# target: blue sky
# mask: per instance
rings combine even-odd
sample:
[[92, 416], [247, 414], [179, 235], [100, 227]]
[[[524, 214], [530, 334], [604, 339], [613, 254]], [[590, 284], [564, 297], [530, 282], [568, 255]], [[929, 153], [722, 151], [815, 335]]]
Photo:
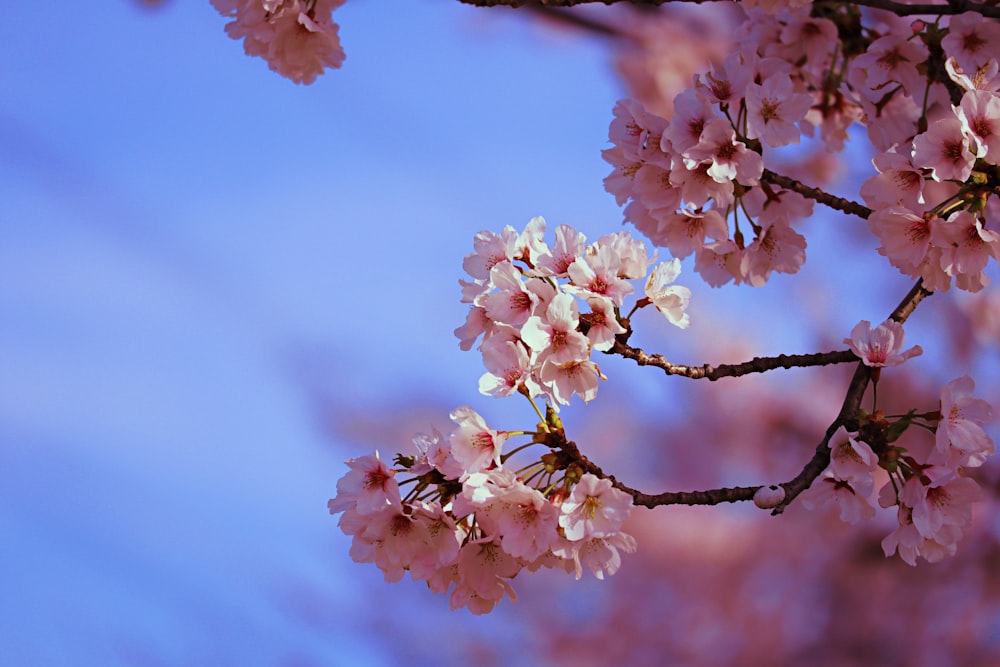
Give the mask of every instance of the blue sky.
[[[418, 399], [447, 406], [471, 402], [489, 415], [505, 410], [474, 392], [482, 369], [477, 355], [460, 353], [451, 331], [465, 319], [456, 280], [475, 231], [522, 225], [537, 214], [595, 235], [617, 228], [621, 213], [599, 184], [610, 168], [599, 158], [619, 88], [603, 49], [523, 24], [505, 10], [493, 12], [432, 0], [385, 3], [352, 0], [336, 12], [348, 60], [311, 87], [295, 86], [244, 55], [208, 2], [173, 2], [154, 12], [123, 1], [65, 4], [43, 15], [31, 4], [11, 4], [0, 31], [0, 392], [0, 663], [46, 666], [92, 664], [390, 664], [370, 630], [377, 617], [370, 598], [381, 577], [373, 567], [355, 565], [325, 508], [346, 457], [367, 453], [369, 443], [332, 439], [317, 418], [312, 392], [321, 393], [337, 413], [396, 414]], [[885, 316], [909, 281], [898, 276], [837, 310], [836, 325], [848, 331], [858, 319]], [[739, 313], [751, 291], [714, 292], [688, 281], [699, 295], [736, 295], [729, 305]], [[820, 263], [811, 279], [859, 280]], [[427, 595], [428, 607], [442, 613], [447, 601]], [[784, 341], [806, 340], [812, 334], [787, 331]], [[754, 292], [766, 304], [782, 299]]]
[[[465, 318], [456, 283], [474, 232], [544, 215], [595, 232], [620, 214], [599, 184], [607, 170], [599, 155], [617, 92], [602, 52], [450, 2], [377, 3], [353, 0], [336, 12], [348, 58], [343, 68], [304, 88], [279, 78], [223, 33], [224, 20], [206, 2], [176, 2], [151, 12], [126, 3], [68, 4], [44, 15], [20, 3], [7, 8], [0, 32], [0, 351], [0, 609], [0, 661], [4, 664], [377, 664], [387, 659], [369, 634], [365, 586], [379, 581], [378, 571], [349, 563], [346, 541], [324, 508], [347, 456], [365, 454], [367, 443], [335, 442], [318, 424], [307, 390], [315, 384], [341, 409], [394, 412], [418, 395], [449, 405], [474, 400], [479, 360], [460, 353], [451, 332]], [[320, 627], [300, 620], [311, 599], [322, 609]], [[446, 601], [428, 595], [428, 602], [443, 611]]]

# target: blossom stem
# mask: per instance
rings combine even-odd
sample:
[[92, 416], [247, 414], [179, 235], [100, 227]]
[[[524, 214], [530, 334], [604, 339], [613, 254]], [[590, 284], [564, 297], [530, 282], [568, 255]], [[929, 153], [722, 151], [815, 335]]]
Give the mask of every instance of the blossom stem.
[[871, 209], [856, 202], [832, 195], [820, 189], [807, 186], [796, 180], [765, 169], [761, 178], [762, 182], [769, 182], [799, 194], [831, 208], [866, 219], [874, 213]]
[[634, 361], [641, 366], [653, 366], [661, 369], [668, 375], [677, 375], [694, 379], [708, 378], [711, 382], [723, 377], [737, 377], [753, 373], [761, 373], [780, 368], [807, 367], [852, 362], [858, 358], [849, 350], [820, 353], [788, 355], [782, 354], [775, 357], [756, 357], [748, 361], [737, 364], [731, 364], [691, 366], [673, 363], [659, 354], [650, 354], [617, 339], [615, 343], [606, 353], [617, 354]]

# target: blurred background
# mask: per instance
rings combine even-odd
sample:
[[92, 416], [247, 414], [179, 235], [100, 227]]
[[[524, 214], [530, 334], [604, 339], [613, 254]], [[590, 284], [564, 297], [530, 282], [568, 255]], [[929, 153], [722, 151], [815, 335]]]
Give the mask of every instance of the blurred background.
[[[600, 157], [616, 99], [685, 83], [682, 47], [664, 56], [566, 21], [439, 0], [351, 1], [334, 13], [348, 60], [307, 88], [282, 79], [223, 33], [226, 21], [206, 2], [118, 2], [9, 5], [0, 27], [0, 665], [653, 665], [809, 664], [988, 665], [1000, 659], [1000, 523], [987, 503], [953, 561], [915, 569], [882, 557], [879, 542], [896, 521], [891, 513], [863, 527], [841, 526], [833, 511], [808, 512], [795, 505], [779, 520], [749, 507], [637, 510], [639, 549], [608, 582], [541, 574], [516, 579], [520, 601], [476, 618], [410, 581], [386, 585], [376, 567], [350, 562], [349, 543], [325, 508], [349, 457], [403, 450], [414, 432], [447, 428], [450, 409], [469, 403], [499, 429], [533, 425], [530, 405], [479, 396], [480, 356], [461, 352], [452, 332], [466, 318], [457, 283], [475, 231], [523, 226], [536, 214], [595, 236], [620, 228], [621, 212], [600, 184], [611, 168]], [[564, 410], [567, 432], [606, 469], [645, 491], [778, 482], [795, 476], [838, 409], [851, 369], [800, 370], [738, 382], [693, 383], [608, 358], [597, 402]], [[681, 332], [652, 317], [637, 322], [637, 344], [689, 363], [740, 361], [752, 356], [837, 349], [857, 320], [882, 321], [909, 288], [909, 280], [886, 265], [860, 221], [821, 213], [804, 224], [810, 259], [799, 276], [777, 276], [764, 288], [707, 288], [686, 264], [679, 282], [692, 288], [692, 330]], [[880, 399], [932, 409], [943, 381], [972, 373], [981, 395], [1000, 409], [1000, 299], [989, 288], [979, 295], [937, 294], [922, 304], [906, 332], [926, 353], [880, 384]], [[860, 133], [848, 169], [826, 160], [825, 185], [848, 194], [871, 172]], [[674, 9], [675, 40], [725, 33], [728, 17]], [[580, 14], [598, 25], [650, 29], [659, 18], [596, 9]], [[976, 472], [989, 494], [996, 495], [997, 465]]]

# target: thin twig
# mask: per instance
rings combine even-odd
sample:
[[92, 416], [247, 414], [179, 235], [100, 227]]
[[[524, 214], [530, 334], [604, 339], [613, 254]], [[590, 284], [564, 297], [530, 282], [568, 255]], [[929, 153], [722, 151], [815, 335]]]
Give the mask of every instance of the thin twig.
[[[574, 442], [563, 439], [553, 445], [567, 454], [571, 460], [585, 471], [612, 482], [614, 487], [630, 495], [634, 504], [651, 508], [670, 504], [709, 505], [752, 500], [760, 485], [748, 487], [729, 487], [687, 492], [666, 492], [658, 494], [648, 494], [632, 488], [620, 482], [612, 475], [605, 474], [603, 470], [582, 454]], [[870, 380], [871, 367], [859, 362], [847, 390], [838, 416], [829, 426], [811, 458], [793, 479], [781, 484], [786, 494], [783, 502], [772, 510], [773, 515], [779, 514], [823, 473], [830, 461], [829, 440], [840, 426], [857, 419], [862, 400]], [[890, 315], [890, 319], [902, 323], [912, 314], [921, 301], [932, 293], [923, 287], [919, 279]], [[794, 356], [821, 358], [828, 355], [844, 355], [844, 351], [812, 355], [798, 355]], [[736, 366], [744, 366], [760, 361], [756, 359]], [[699, 370], [707, 367], [681, 367]], [[852, 359], [858, 358], [848, 351]], [[782, 357], [770, 358], [776, 361]]]
[[[795, 478], [781, 485], [785, 490], [785, 498], [771, 513], [775, 515], [780, 514], [793, 500], [813, 483], [826, 468], [830, 460], [829, 440], [840, 426], [856, 418], [860, 409], [861, 402], [870, 379], [871, 368], [859, 362], [848, 388], [840, 411], [837, 417], [827, 430], [822, 441], [818, 444], [814, 455]], [[891, 314], [889, 318], [902, 324], [911, 315], [922, 300], [932, 293], [922, 286], [922, 279], [919, 279]]]
[[672, 363], [660, 354], [649, 354], [640, 349], [617, 340], [614, 345], [606, 354], [618, 354], [634, 361], [641, 366], [653, 366], [662, 369], [668, 375], [676, 375], [693, 379], [708, 378], [711, 382], [724, 377], [737, 377], [754, 373], [761, 373], [780, 368], [789, 369], [795, 367], [819, 366], [856, 361], [858, 357], [849, 350], [821, 353], [788, 355], [782, 354], [775, 357], [756, 357], [748, 361], [736, 364], [730, 364], [691, 366]]
[[765, 169], [762, 176], [762, 180], [767, 181], [834, 209], [866, 219], [873, 214], [872, 210], [856, 202], [832, 195], [818, 188], [807, 186], [796, 180]]

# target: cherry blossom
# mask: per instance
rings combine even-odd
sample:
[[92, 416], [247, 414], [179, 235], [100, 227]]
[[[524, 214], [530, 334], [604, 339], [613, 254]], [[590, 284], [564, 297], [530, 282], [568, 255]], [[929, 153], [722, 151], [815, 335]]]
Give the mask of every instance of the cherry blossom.
[[449, 438], [453, 454], [465, 474], [483, 471], [490, 465], [500, 466], [500, 458], [503, 445], [507, 438], [506, 434], [488, 427], [482, 417], [468, 406], [462, 406], [453, 411], [449, 417], [458, 427]]
[[680, 274], [680, 261], [674, 257], [673, 261], [660, 263], [650, 274], [645, 286], [645, 293], [655, 306], [667, 319], [673, 325], [683, 329], [690, 327], [690, 319], [686, 311], [690, 299], [691, 293], [688, 288], [672, 284]]
[[910, 358], [922, 354], [922, 349], [918, 344], [902, 352], [905, 336], [902, 326], [897, 322], [888, 319], [872, 330], [870, 321], [862, 320], [852, 330], [850, 339], [845, 337], [844, 341], [861, 360], [864, 364], [873, 367], [897, 366]]
[[987, 456], [994, 454], [995, 446], [992, 440], [983, 430], [981, 425], [992, 420], [992, 406], [985, 401], [971, 396], [976, 384], [969, 376], [963, 376], [948, 383], [941, 390], [941, 420], [937, 426], [935, 440], [935, 453], [943, 463], [961, 466], [976, 467], [983, 464]]
[[609, 480], [599, 478], [588, 473], [582, 477], [562, 506], [559, 522], [568, 540], [577, 541], [585, 539], [609, 537], [618, 533], [632, 506], [631, 498], [626, 494], [614, 488]]
[[932, 177], [936, 180], [953, 180], [964, 181], [969, 178], [976, 156], [972, 151], [970, 137], [962, 123], [957, 117], [937, 119], [927, 131], [914, 138], [913, 161], [916, 166], [930, 168]]
[[748, 112], [748, 137], [759, 138], [769, 146], [778, 147], [800, 142], [800, 130], [794, 125], [804, 118], [812, 103], [811, 97], [806, 94], [795, 92], [790, 76], [777, 74], [766, 79], [762, 84], [750, 83], [746, 89], [746, 100]]
[[398, 484], [394, 478], [395, 472], [383, 462], [377, 451], [373, 454], [358, 458], [349, 459], [346, 463], [351, 470], [337, 482], [337, 497], [329, 502], [329, 508], [332, 514], [350, 507], [360, 514], [371, 514], [387, 507], [400, 507], [401, 499]]

